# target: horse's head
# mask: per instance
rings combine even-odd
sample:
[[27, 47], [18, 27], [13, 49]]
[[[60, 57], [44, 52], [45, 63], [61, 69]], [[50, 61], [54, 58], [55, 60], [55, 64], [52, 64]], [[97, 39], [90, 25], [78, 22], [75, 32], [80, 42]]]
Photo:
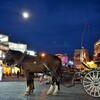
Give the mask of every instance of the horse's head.
[[3, 64], [8, 64], [6, 65], [10, 66], [15, 63], [15, 62], [12, 56], [11, 50], [8, 50], [6, 54], [5, 53], [5, 57], [3, 61]]

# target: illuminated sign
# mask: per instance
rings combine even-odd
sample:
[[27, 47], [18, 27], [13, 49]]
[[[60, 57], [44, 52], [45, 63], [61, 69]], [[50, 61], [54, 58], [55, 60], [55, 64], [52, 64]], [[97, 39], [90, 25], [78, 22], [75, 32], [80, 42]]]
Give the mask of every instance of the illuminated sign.
[[18, 43], [9, 42], [9, 49], [13, 50], [22, 51], [23, 52], [27, 50], [27, 45], [26, 44], [22, 44]]

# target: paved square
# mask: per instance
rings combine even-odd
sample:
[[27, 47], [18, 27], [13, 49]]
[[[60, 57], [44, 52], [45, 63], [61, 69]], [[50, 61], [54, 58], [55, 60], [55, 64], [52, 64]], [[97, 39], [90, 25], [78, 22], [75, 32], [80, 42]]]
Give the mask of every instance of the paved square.
[[67, 88], [63, 86], [61, 86], [61, 89], [58, 95], [57, 96], [47, 95], [46, 94], [47, 91], [49, 87], [49, 85], [44, 84], [40, 84], [39, 81], [35, 81], [35, 87], [34, 94], [33, 92], [30, 96], [26, 96], [24, 95], [25, 91], [26, 85], [25, 81], [21, 82], [13, 81], [15, 82], [0, 82], [0, 100], [99, 100], [100, 98], [94, 98], [85, 93], [84, 88], [83, 90], [82, 84], [78, 84], [73, 87], [69, 88]]

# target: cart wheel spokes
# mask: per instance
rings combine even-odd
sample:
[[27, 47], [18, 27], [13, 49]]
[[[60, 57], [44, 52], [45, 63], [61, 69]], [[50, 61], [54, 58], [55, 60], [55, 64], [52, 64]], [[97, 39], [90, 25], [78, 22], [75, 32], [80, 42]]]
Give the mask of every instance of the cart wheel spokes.
[[90, 71], [90, 72], [86, 74], [83, 80], [83, 86], [86, 92], [90, 95], [94, 97], [100, 97], [100, 71], [94, 70], [95, 71]]

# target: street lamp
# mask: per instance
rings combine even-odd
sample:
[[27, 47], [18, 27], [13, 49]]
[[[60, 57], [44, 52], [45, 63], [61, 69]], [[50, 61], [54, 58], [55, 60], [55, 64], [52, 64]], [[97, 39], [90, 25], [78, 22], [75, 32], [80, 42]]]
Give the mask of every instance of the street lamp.
[[41, 53], [41, 56], [44, 57], [47, 55], [45, 53]]

